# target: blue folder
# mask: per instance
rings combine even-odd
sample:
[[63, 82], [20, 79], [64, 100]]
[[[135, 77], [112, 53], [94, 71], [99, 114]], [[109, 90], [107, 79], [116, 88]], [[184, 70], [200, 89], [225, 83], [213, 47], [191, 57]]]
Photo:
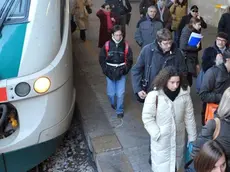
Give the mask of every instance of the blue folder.
[[196, 47], [203, 37], [201, 34], [199, 34], [192, 32], [189, 39], [188, 44], [190, 46]]

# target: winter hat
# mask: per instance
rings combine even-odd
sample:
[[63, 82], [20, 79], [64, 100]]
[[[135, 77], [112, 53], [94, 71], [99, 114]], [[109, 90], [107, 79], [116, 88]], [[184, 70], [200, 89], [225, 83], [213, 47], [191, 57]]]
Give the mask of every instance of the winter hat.
[[223, 32], [219, 32], [216, 37], [222, 38], [226, 40], [227, 42], [228, 40], [228, 34], [227, 34]]
[[197, 10], [198, 12], [198, 6], [197, 5], [193, 5], [190, 9], [191, 10]]

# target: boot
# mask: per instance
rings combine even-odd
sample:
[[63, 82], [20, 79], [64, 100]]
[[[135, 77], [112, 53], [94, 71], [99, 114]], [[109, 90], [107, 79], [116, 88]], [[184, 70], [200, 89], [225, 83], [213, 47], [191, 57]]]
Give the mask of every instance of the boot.
[[86, 37], [85, 30], [80, 30], [80, 36], [81, 40], [86, 41]]

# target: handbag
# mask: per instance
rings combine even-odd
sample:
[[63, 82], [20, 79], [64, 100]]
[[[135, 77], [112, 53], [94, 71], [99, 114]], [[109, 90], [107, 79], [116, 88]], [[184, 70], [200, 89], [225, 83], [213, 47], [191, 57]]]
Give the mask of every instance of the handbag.
[[214, 112], [217, 110], [218, 106], [217, 104], [213, 103], [207, 103], [205, 113], [205, 123], [207, 123], [207, 121], [214, 118]]
[[91, 14], [92, 12], [92, 10], [89, 5], [86, 5], [85, 7], [88, 14]]

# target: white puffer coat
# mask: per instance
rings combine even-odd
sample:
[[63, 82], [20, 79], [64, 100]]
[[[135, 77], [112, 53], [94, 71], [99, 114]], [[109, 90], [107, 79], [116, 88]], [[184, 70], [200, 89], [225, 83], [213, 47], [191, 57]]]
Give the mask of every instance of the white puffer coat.
[[[184, 153], [186, 146], [186, 136], [185, 129], [187, 130], [188, 136], [188, 142], [195, 141], [197, 136], [195, 119], [194, 114], [193, 106], [190, 95], [188, 90], [184, 90], [181, 88], [179, 93], [175, 100], [171, 101], [162, 90], [149, 92], [146, 98], [142, 113], [142, 119], [145, 127], [151, 137], [151, 148], [152, 170], [155, 172], [175, 172], [175, 168], [180, 169], [184, 164]], [[156, 108], [156, 96], [158, 96], [157, 111]]]

